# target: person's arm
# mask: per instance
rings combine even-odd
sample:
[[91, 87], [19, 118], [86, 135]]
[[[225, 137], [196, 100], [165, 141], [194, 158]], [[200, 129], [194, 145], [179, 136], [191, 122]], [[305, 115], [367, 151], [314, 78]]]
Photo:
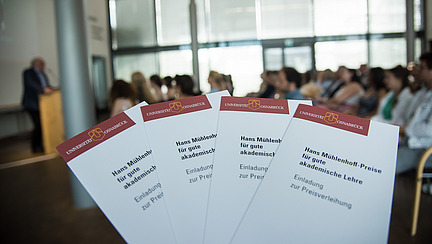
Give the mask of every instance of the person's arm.
[[396, 125], [400, 125], [404, 124], [404, 116], [407, 111], [413, 96], [410, 91], [408, 87], [402, 91], [398, 97], [398, 101], [396, 105], [392, 110], [392, 118], [391, 123]]
[[339, 94], [331, 100], [334, 103], [338, 104], [342, 104], [352, 96], [360, 92], [362, 88], [358, 83], [350, 83], [344, 88], [343, 92]]
[[405, 133], [410, 137], [432, 137], [432, 115], [431, 115], [427, 117], [429, 118], [428, 119], [417, 121], [411, 125], [407, 126], [405, 129]]
[[[409, 123], [405, 129], [405, 132], [407, 136], [412, 137], [432, 137], [432, 102], [430, 97], [429, 99], [425, 99], [425, 101], [421, 104], [419, 106], [414, 114], [414, 116], [410, 123]], [[428, 95], [431, 97], [432, 93]]]

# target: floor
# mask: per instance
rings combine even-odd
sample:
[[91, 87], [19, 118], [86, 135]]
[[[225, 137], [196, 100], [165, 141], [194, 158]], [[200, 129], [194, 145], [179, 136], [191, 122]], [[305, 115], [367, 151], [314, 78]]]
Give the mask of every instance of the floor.
[[[86, 209], [78, 209], [74, 207], [69, 178], [69, 171], [63, 160], [56, 156], [31, 153], [29, 147], [29, 135], [21, 135], [0, 140], [0, 193], [1, 197], [0, 204], [0, 242], [5, 243], [124, 243], [124, 241], [103, 214], [97, 207]], [[415, 237], [410, 237], [411, 216], [413, 200], [414, 178], [414, 172], [396, 177], [392, 214], [390, 226], [389, 243], [410, 243], [414, 244], [427, 243], [432, 243], [432, 196], [423, 194], [421, 200], [421, 205], [418, 231]], [[27, 160], [29, 158], [43, 161], [35, 162]]]

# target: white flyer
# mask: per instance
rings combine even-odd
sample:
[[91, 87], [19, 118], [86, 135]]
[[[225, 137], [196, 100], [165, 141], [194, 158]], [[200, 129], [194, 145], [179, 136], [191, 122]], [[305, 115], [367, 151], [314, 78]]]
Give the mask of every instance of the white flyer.
[[268, 168], [269, 164], [277, 149], [299, 103], [312, 105], [311, 101], [239, 97], [222, 97], [218, 125], [216, 145], [217, 150], [214, 157], [213, 166], [213, 175], [210, 185], [210, 192], [207, 213], [204, 243], [212, 243], [216, 244], [229, 243], [249, 204]]
[[164, 193], [156, 172], [156, 167], [153, 160], [153, 152], [148, 143], [142, 119], [140, 107], [147, 103], [141, 103], [83, 132], [59, 145], [57, 149], [69, 167], [89, 193], [106, 216], [127, 243], [176, 243], [164, 201]]
[[142, 107], [142, 115], [150, 144], [154, 152], [153, 154], [156, 164], [160, 181], [163, 185], [167, 208], [176, 238], [178, 243], [201, 243], [203, 238], [210, 180], [212, 176], [213, 158], [215, 151], [215, 142], [217, 135], [217, 121], [221, 96], [230, 96], [227, 91], [209, 94], [155, 104]]
[[273, 160], [233, 238], [231, 243], [387, 243], [389, 230], [394, 183], [398, 138], [398, 127], [364, 119], [316, 107], [300, 104], [285, 134]]

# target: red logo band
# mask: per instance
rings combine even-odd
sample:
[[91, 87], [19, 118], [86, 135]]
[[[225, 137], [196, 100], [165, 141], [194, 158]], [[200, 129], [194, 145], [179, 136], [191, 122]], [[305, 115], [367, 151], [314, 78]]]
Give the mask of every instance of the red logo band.
[[121, 113], [87, 130], [75, 136], [64, 142], [56, 147], [58, 151], [65, 161], [68, 162], [74, 158], [94, 147], [114, 136], [131, 127], [136, 124], [125, 113]]
[[206, 95], [198, 96], [171, 101], [149, 105], [141, 107], [142, 116], [145, 122], [157, 119], [189, 113], [212, 108], [208, 100]]
[[285, 114], [289, 114], [289, 110], [288, 101], [284, 99], [275, 99], [259, 98], [237, 97], [221, 97], [221, 104], [220, 111], [236, 111], [251, 112], [272, 113]]
[[301, 104], [299, 104], [295, 114], [293, 118], [299, 118], [319, 123], [325, 125], [359, 134], [367, 136], [368, 134], [370, 124], [370, 120], [365, 119], [353, 116], [346, 114], [340, 113], [317, 107]]

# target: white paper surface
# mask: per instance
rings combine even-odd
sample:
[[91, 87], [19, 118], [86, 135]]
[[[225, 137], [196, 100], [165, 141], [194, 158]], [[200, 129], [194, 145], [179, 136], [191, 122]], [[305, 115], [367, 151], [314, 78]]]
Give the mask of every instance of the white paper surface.
[[[312, 105], [310, 101], [285, 100], [284, 106], [289, 106], [288, 113], [266, 113], [259, 110], [243, 111], [219, 111], [218, 136], [216, 143], [216, 151], [213, 164], [213, 176], [211, 182], [204, 243], [212, 243], [216, 244], [229, 243], [264, 175], [272, 158], [299, 103]], [[267, 153], [269, 156], [243, 154], [245, 152]], [[283, 100], [267, 99], [262, 99], [270, 104]], [[248, 98], [229, 98], [239, 102], [245, 99], [247, 104]]]
[[[168, 211], [178, 243], [201, 243], [203, 239], [205, 219], [210, 181], [212, 174], [213, 157], [215, 149], [215, 142], [217, 135], [216, 131], [219, 106], [221, 96], [230, 96], [226, 91], [205, 95], [210, 103], [212, 108], [168, 117], [160, 118], [148, 121], [144, 118], [145, 126], [151, 147], [154, 149], [154, 156], [160, 180], [164, 187], [165, 198]], [[180, 102], [184, 107], [182, 100], [175, 100]], [[166, 111], [161, 108], [159, 111]]]
[[[293, 118], [270, 166], [255, 195], [231, 243], [387, 243], [392, 200], [398, 137], [398, 127], [371, 121], [367, 136], [354, 133], [327, 125], [298, 118]], [[340, 123], [344, 115], [339, 115], [339, 119], [335, 117], [329, 121]], [[326, 118], [337, 115], [330, 111]]]
[[[147, 140], [141, 115], [140, 107], [147, 104], [141, 103], [119, 115], [111, 118], [103, 123], [108, 123], [125, 114], [136, 124], [106, 140], [69, 161], [68, 165], [113, 225], [127, 243], [175, 243], [174, 234], [171, 227], [164, 202], [164, 194], [156, 172], [151, 150]], [[122, 127], [118, 123], [114, 123], [106, 129], [98, 130], [102, 133], [98, 137], [103, 137]], [[83, 138], [88, 137], [93, 132], [89, 131], [76, 136]], [[75, 146], [75, 149], [67, 149], [62, 151], [70, 153], [79, 147]], [[94, 142], [89, 140], [89, 144], [79, 144], [81, 148]], [[102, 123], [93, 127], [97, 130], [101, 127]]]

